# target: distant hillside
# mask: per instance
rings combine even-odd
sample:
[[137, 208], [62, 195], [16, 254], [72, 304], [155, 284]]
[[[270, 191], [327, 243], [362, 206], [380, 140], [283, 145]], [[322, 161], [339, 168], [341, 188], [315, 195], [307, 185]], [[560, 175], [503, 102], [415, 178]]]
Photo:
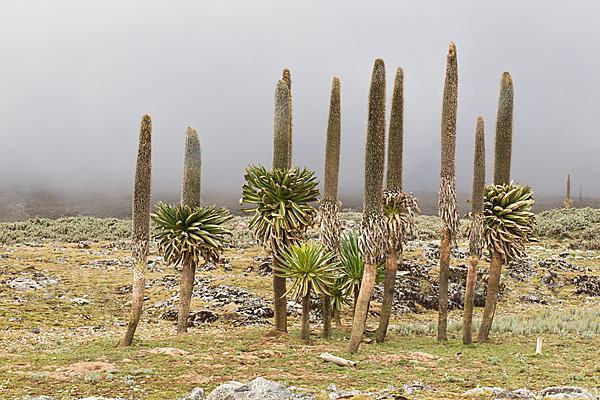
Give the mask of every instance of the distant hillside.
[[[0, 222], [7, 222], [20, 221], [35, 217], [49, 218], [53, 219], [65, 216], [85, 216], [127, 218], [131, 218], [131, 193], [124, 191], [113, 193], [102, 192], [98, 193], [71, 192], [43, 190], [34, 190], [11, 187], [0, 188]], [[207, 195], [203, 200], [208, 204], [215, 204], [229, 208], [233, 214], [241, 214], [240, 207], [238, 203], [239, 195], [231, 193], [227, 194], [221, 192], [220, 197]], [[415, 192], [421, 210], [424, 215], [437, 215], [437, 205], [438, 197], [437, 193], [425, 192]], [[533, 211], [539, 212], [553, 208], [562, 207], [563, 198], [559, 196], [550, 196], [536, 195], [536, 204]], [[342, 208], [358, 211], [362, 208], [362, 196], [341, 196]], [[164, 201], [173, 203], [179, 201], [179, 193], [155, 192], [153, 196], [153, 202]], [[600, 198], [584, 197], [582, 203], [575, 199], [575, 207], [587, 206], [600, 209]], [[460, 192], [458, 198], [461, 215], [465, 214], [469, 211], [470, 207], [466, 200], [471, 196]]]

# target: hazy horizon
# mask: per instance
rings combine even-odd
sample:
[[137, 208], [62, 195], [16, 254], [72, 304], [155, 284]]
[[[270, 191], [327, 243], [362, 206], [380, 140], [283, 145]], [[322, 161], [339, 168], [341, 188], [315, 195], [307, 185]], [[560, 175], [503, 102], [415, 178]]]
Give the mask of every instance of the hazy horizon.
[[457, 44], [459, 84], [456, 168], [458, 193], [471, 192], [475, 122], [479, 114], [485, 119], [488, 182], [492, 176], [494, 127], [501, 72], [510, 71], [515, 87], [512, 177], [529, 185], [540, 195], [564, 196], [567, 173], [571, 173], [571, 196], [577, 200], [581, 184], [584, 196], [600, 196], [597, 132], [593, 116], [598, 107], [600, 53], [594, 39], [600, 35], [599, 3], [548, 1], [485, 3], [463, 0], [455, 2], [363, 2], [347, 1], [287, 3], [277, 2], [109, 1], [94, 3], [61, 0], [50, 3], [38, 0], [3, 4], [0, 27], [4, 74], [0, 74], [0, 130], [3, 152], [0, 167], [4, 172], [0, 186], [34, 187], [57, 191], [122, 192], [131, 189], [140, 118], [146, 112], [153, 118], [153, 189], [177, 194], [181, 183], [185, 128], [192, 125], [199, 133], [203, 155], [203, 194], [208, 197], [240, 192], [247, 164], [271, 164], [273, 92], [284, 66], [292, 70], [294, 137], [293, 164], [309, 167], [323, 177], [326, 126], [331, 79], [336, 76], [341, 79], [342, 123], [340, 187], [341, 196], [358, 196], [362, 193], [367, 94], [373, 61], [381, 57], [386, 63], [388, 104], [396, 68], [402, 66], [405, 73], [404, 190], [415, 192], [436, 192], [439, 185], [440, 116], [446, 54], [450, 40]]

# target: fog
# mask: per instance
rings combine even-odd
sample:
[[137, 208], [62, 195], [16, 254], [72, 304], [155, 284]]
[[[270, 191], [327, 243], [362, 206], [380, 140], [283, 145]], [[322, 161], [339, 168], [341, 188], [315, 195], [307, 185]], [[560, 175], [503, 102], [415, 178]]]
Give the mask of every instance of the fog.
[[459, 90], [456, 166], [458, 192], [471, 192], [475, 123], [479, 114], [485, 119], [488, 180], [492, 177], [494, 127], [501, 72], [510, 71], [515, 84], [515, 100], [512, 177], [531, 186], [537, 194], [563, 195], [567, 173], [571, 173], [573, 198], [577, 196], [581, 185], [585, 196], [600, 196], [599, 128], [595, 117], [600, 109], [600, 23], [600, 4], [592, 1], [383, 1], [139, 1], [21, 1], [0, 5], [0, 170], [0, 185], [26, 185], [48, 189], [104, 191], [131, 190], [141, 115], [149, 113], [153, 121], [153, 184], [156, 191], [178, 193], [180, 187], [186, 126], [193, 126], [199, 133], [203, 154], [203, 196], [216, 197], [239, 193], [246, 165], [254, 163], [271, 164], [274, 87], [284, 66], [292, 70], [294, 165], [306, 166], [323, 176], [326, 127], [331, 80], [335, 75], [341, 79], [342, 123], [340, 193], [360, 195], [362, 190], [368, 87], [374, 59], [385, 59], [389, 101], [396, 67], [405, 70], [404, 190], [436, 192], [439, 184], [441, 102], [447, 47], [451, 40], [458, 46]]

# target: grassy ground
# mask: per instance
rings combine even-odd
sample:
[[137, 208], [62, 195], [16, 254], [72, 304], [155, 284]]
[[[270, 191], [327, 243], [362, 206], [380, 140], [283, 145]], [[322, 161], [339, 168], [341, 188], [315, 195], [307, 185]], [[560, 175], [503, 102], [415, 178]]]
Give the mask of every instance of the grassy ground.
[[[224, 320], [192, 329], [188, 337], [176, 338], [174, 324], [145, 313], [132, 348], [123, 350], [116, 349], [127, 318], [129, 294], [122, 289], [130, 285], [129, 252], [121, 242], [97, 242], [84, 249], [76, 243], [48, 242], [40, 245], [0, 245], [0, 399], [11, 399], [29, 395], [48, 394], [65, 400], [94, 395], [147, 399], [174, 399], [198, 386], [209, 390], [228, 380], [246, 381], [260, 376], [292, 385], [307, 387], [318, 394], [332, 382], [342, 389], [384, 388], [389, 384], [399, 386], [417, 379], [438, 389], [435, 393], [425, 392], [416, 397], [453, 398], [476, 386], [498, 386], [510, 389], [525, 387], [536, 390], [553, 385], [575, 385], [592, 389], [600, 386], [600, 352], [596, 346], [600, 329], [600, 302], [597, 297], [576, 296], [568, 283], [552, 293], [539, 282], [539, 275], [522, 283], [503, 278], [510, 288], [500, 306], [490, 343], [463, 346], [459, 340], [461, 311], [451, 312], [450, 341], [440, 344], [434, 340], [436, 313], [406, 314], [394, 316], [392, 331], [385, 344], [363, 343], [357, 356], [345, 353], [349, 332], [347, 327], [336, 330], [330, 342], [315, 337], [309, 345], [298, 340], [298, 320], [292, 318], [290, 334], [270, 337], [268, 324], [237, 329]], [[216, 270], [200, 273], [214, 279], [213, 284], [225, 283], [246, 288], [270, 298], [270, 278], [244, 272], [249, 266], [258, 267], [254, 256], [265, 255], [259, 247], [231, 248], [223, 256], [229, 260], [234, 270], [225, 274], [220, 266]], [[591, 274], [598, 275], [598, 251], [570, 250], [568, 239], [548, 239], [529, 247], [529, 253], [540, 259], [567, 252], [570, 263], [593, 268]], [[17, 276], [46, 277], [58, 281], [35, 291], [14, 291], [6, 284]], [[345, 368], [324, 362], [317, 357], [325, 351], [358, 361], [357, 368]], [[517, 300], [518, 295], [532, 292], [543, 294], [551, 302], [547, 305], [524, 304]], [[170, 297], [174, 290], [155, 287], [147, 292], [149, 306]], [[147, 280], [176, 275], [172, 268], [157, 262], [158, 271], [148, 273]], [[544, 355], [534, 356], [537, 336], [544, 338]], [[568, 282], [573, 273], [558, 271], [557, 281]], [[117, 265], [101, 265], [97, 260], [118, 259]], [[420, 259], [420, 250], [407, 252], [406, 257]], [[212, 305], [195, 299], [192, 309]], [[78, 305], [77, 298], [85, 298], [90, 304]], [[350, 323], [349, 310], [345, 310], [345, 325]], [[369, 319], [370, 328], [375, 328], [377, 320]], [[476, 318], [480, 317], [481, 309], [476, 309]], [[158, 256], [153, 248], [151, 257]]]

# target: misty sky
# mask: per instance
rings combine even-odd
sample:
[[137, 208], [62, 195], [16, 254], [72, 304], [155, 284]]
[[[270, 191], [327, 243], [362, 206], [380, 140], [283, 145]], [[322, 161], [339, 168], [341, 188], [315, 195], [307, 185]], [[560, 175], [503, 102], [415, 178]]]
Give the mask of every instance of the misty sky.
[[0, 10], [0, 158], [1, 184], [25, 183], [48, 186], [131, 190], [141, 114], [149, 113], [153, 120], [153, 182], [155, 190], [179, 191], [186, 126], [197, 128], [203, 152], [203, 196], [240, 192], [244, 168], [251, 163], [271, 164], [274, 87], [284, 67], [291, 68], [293, 85], [294, 165], [309, 166], [321, 177], [324, 165], [325, 135], [331, 79], [336, 76], [341, 79], [342, 133], [340, 192], [362, 191], [368, 89], [373, 60], [385, 59], [389, 101], [396, 67], [405, 68], [404, 190], [437, 192], [439, 184], [440, 115], [447, 47], [450, 41], [457, 43], [459, 87], [456, 169], [458, 192], [471, 192], [475, 120], [479, 114], [485, 119], [488, 181], [492, 175], [494, 129], [500, 73], [510, 71], [515, 84], [515, 102], [512, 176], [542, 194], [563, 194], [568, 171], [572, 176], [572, 193], [575, 198], [582, 183], [584, 195], [600, 196], [600, 131], [596, 117], [600, 109], [600, 3], [593, 1], [349, 1], [142, 1], [22, 0], [2, 3]]

